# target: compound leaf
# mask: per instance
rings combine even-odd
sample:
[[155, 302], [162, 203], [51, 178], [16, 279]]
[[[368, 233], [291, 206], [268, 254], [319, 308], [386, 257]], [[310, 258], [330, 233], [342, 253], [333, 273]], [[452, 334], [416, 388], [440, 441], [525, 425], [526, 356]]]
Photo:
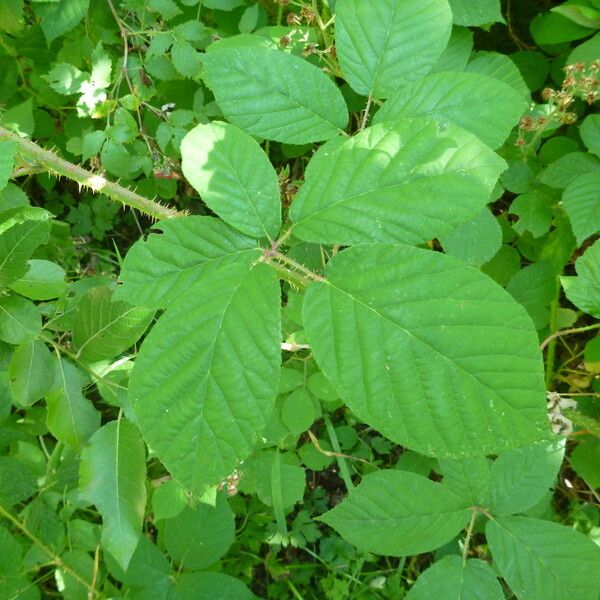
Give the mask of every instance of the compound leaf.
[[488, 564], [480, 560], [472, 559], [464, 561], [458, 556], [445, 556], [421, 574], [407, 596], [405, 600], [430, 600], [434, 598], [451, 598], [455, 600], [504, 600], [505, 596], [493, 570]]
[[505, 162], [474, 136], [453, 125], [415, 119], [401, 121], [390, 128], [385, 124], [378, 124], [343, 142], [324, 145], [311, 161], [304, 184], [295, 199], [290, 212], [295, 235], [307, 241], [348, 245], [364, 242], [400, 242], [418, 244], [448, 232], [480, 213], [486, 204], [499, 175], [505, 168]]
[[281, 207], [277, 175], [267, 156], [254, 139], [235, 126], [222, 122], [213, 122], [206, 125], [199, 125], [187, 134], [181, 143], [182, 161], [182, 170], [187, 179], [201, 195], [204, 202], [225, 221], [240, 231], [252, 237], [275, 239], [281, 226]]
[[73, 344], [77, 352], [77, 358], [87, 362], [92, 362], [115, 357], [133, 345], [142, 335], [152, 320], [155, 311], [144, 307], [136, 306], [120, 301], [112, 301], [112, 292], [106, 285], [90, 288], [76, 306], [73, 327]]
[[115, 558], [123, 570], [127, 570], [129, 562], [136, 548], [141, 532], [146, 500], [145, 479], [146, 475], [145, 456], [145, 448], [141, 437], [135, 426], [124, 419], [120, 419], [106, 424], [91, 437], [81, 456], [79, 489], [82, 497], [95, 505], [103, 518], [102, 539], [103, 548]]
[[113, 296], [113, 300], [124, 300], [136, 305], [154, 308], [163, 308], [179, 298], [197, 281], [203, 276], [223, 266], [245, 260], [250, 264], [260, 256], [256, 240], [239, 233], [218, 219], [211, 217], [190, 216], [162, 222], [154, 227], [163, 233], [151, 234], [146, 241], [141, 241], [135, 244], [126, 256], [120, 277], [123, 284], [117, 288]]
[[456, 496], [442, 485], [414, 473], [403, 471], [383, 470], [366, 476], [359, 486], [355, 488], [343, 502], [319, 518], [338, 531], [344, 539], [365, 551], [392, 556], [406, 556], [430, 551], [450, 541], [469, 521], [470, 512], [465, 501]]
[[600, 581], [597, 576], [600, 571], [600, 549], [591, 540], [575, 530], [553, 522], [537, 520], [524, 517], [504, 516], [488, 522], [486, 528], [486, 535], [495, 563], [503, 577], [520, 600], [597, 600], [600, 589]]
[[215, 47], [204, 56], [204, 79], [213, 92], [219, 106], [230, 121], [251, 135], [292, 144], [302, 144], [329, 139], [337, 135], [346, 127], [349, 117], [343, 97], [335, 84], [321, 70], [302, 59], [287, 53], [259, 47]]
[[249, 453], [272, 411], [277, 391], [280, 363], [280, 290], [275, 271], [263, 264], [251, 265], [243, 263], [215, 271], [169, 307], [142, 344], [130, 381], [130, 396], [144, 437], [175, 478], [187, 488], [202, 492], [207, 486], [216, 484], [229, 474]]
[[490, 147], [497, 148], [502, 145], [527, 108], [527, 102], [514, 88], [503, 82], [488, 76], [473, 72], [442, 72], [431, 74], [420, 80], [403, 87], [395, 94], [391, 96], [374, 118], [374, 123], [386, 122], [393, 124], [402, 119], [420, 117], [454, 124], [473, 134]]
[[524, 309], [493, 281], [478, 271], [449, 256], [401, 245], [362, 245], [342, 251], [328, 264], [326, 281], [313, 283], [308, 288], [303, 308], [305, 328], [314, 355], [325, 376], [336, 386], [349, 408], [361, 419], [394, 441], [426, 455], [455, 458], [495, 453], [547, 438], [549, 430], [545, 409], [542, 361], [536, 333]]
[[451, 11], [446, 0], [339, 0], [336, 5], [336, 50], [344, 77], [355, 91], [365, 96], [371, 93], [377, 98], [387, 98], [408, 82], [419, 79], [428, 73], [438, 61], [450, 38], [452, 19]]
[[478, 456], [469, 458], [455, 459], [440, 459], [439, 464], [444, 486], [468, 502], [470, 506], [488, 507], [489, 503], [490, 469], [490, 461], [484, 456]]

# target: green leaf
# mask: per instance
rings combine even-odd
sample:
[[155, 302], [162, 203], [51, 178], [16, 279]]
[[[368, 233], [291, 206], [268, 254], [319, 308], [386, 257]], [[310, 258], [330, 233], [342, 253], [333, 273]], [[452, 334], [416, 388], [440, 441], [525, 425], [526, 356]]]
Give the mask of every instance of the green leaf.
[[479, 214], [489, 200], [492, 189], [507, 164], [476, 138], [455, 126], [415, 119], [403, 120], [390, 129], [384, 124], [378, 124], [347, 140], [320, 148], [309, 164], [305, 182], [295, 199], [290, 212], [296, 236], [311, 242], [349, 245], [364, 242], [401, 242], [418, 244], [444, 234]]
[[202, 58], [200, 54], [192, 45], [189, 41], [181, 39], [174, 42], [171, 49], [171, 55], [174, 66], [181, 75], [190, 78], [195, 78], [199, 75], [202, 68]]
[[579, 128], [579, 133], [583, 142], [590, 152], [594, 153], [596, 156], [600, 156], [600, 115], [596, 114], [591, 114], [586, 117]]
[[373, 94], [377, 98], [386, 98], [397, 91], [408, 82], [418, 80], [432, 70], [447, 44], [451, 34], [452, 16], [446, 0], [338, 0], [336, 7], [336, 51], [344, 77], [353, 89], [361, 95]]
[[172, 479], [159, 486], [154, 492], [152, 496], [152, 506], [154, 517], [154, 522], [164, 519], [175, 517], [184, 509], [187, 504], [187, 492], [179, 483]]
[[51, 215], [46, 211], [38, 208], [26, 207], [21, 207], [3, 211], [0, 215], [0, 289], [24, 275], [27, 270], [27, 262], [36, 248], [48, 241], [51, 224]]
[[363, 551], [392, 556], [406, 556], [431, 551], [448, 542], [463, 529], [469, 520], [470, 513], [464, 500], [460, 499], [442, 485], [414, 473], [388, 470], [382, 470], [366, 476], [359, 486], [355, 488], [343, 502], [319, 518], [338, 531], [344, 539]]
[[233, 123], [251, 135], [292, 144], [301, 144], [329, 139], [340, 133], [348, 124], [348, 114], [344, 100], [338, 88], [320, 69], [293, 55], [275, 50], [255, 47], [216, 48], [204, 56], [204, 77], [224, 115]]
[[465, 26], [479, 26], [489, 24], [496, 22], [505, 23], [501, 13], [500, 0], [448, 0], [451, 8], [455, 24]]
[[493, 464], [491, 471], [491, 482], [490, 486], [491, 500], [490, 508], [493, 514], [505, 514], [522, 513], [537, 504], [546, 493], [552, 488], [564, 456], [565, 447], [564, 440], [549, 442], [544, 442], [515, 449], [500, 455]]
[[83, 85], [89, 84], [89, 75], [81, 71], [71, 64], [63, 63], [59, 63], [49, 71], [47, 75], [41, 76], [49, 83], [51, 88], [58, 93], [64, 95], [70, 95], [80, 92]]
[[52, 355], [44, 343], [40, 341], [33, 341], [20, 345], [15, 349], [8, 367], [10, 389], [16, 403], [22, 407], [27, 407], [32, 405], [43, 397], [53, 386], [55, 378], [55, 367]]
[[434, 598], [458, 600], [504, 600], [505, 596], [493, 570], [488, 564], [480, 560], [472, 559], [464, 561], [458, 556], [444, 556], [421, 574], [405, 599], [410, 600], [430, 600]]
[[527, 311], [533, 321], [536, 329], [541, 330], [548, 324], [550, 317], [550, 304], [555, 297], [558, 285], [554, 266], [549, 261], [540, 261], [529, 265], [513, 275], [505, 288]]
[[14, 166], [14, 161], [18, 147], [17, 142], [7, 141], [0, 141], [0, 191], [5, 187], [12, 175], [12, 171]]
[[600, 570], [600, 548], [588, 538], [573, 529], [552, 522], [536, 520], [524, 517], [516, 517], [504, 516], [488, 522], [486, 528], [486, 535], [495, 563], [503, 577], [520, 600], [597, 600], [600, 589], [600, 581], [597, 575]]
[[281, 412], [281, 419], [292, 434], [299, 435], [309, 429], [317, 417], [315, 413], [314, 404], [313, 400], [309, 392], [304, 388], [295, 391], [286, 398], [283, 402]]
[[123, 285], [117, 288], [113, 296], [113, 300], [124, 300], [136, 305], [154, 308], [164, 308], [179, 298], [201, 278], [222, 267], [246, 260], [249, 264], [260, 257], [256, 240], [237, 232], [219, 220], [211, 217], [190, 216], [162, 222], [154, 227], [163, 234], [151, 234], [146, 241], [138, 241], [127, 254], [120, 277]]
[[600, 160], [594, 155], [582, 152], [570, 152], [547, 166], [539, 175], [539, 181], [547, 186], [559, 189], [567, 188], [574, 180], [580, 176], [593, 172], [600, 172]]
[[30, 341], [36, 338], [40, 332], [42, 327], [42, 320], [40, 311], [33, 303], [19, 296], [13, 295], [9, 296], [0, 297], [0, 340], [13, 344], [19, 344]]
[[120, 301], [112, 301], [112, 293], [109, 287], [104, 286], [90, 288], [78, 303], [75, 309], [73, 328], [73, 344], [77, 352], [77, 358], [87, 362], [94, 362], [115, 357], [132, 346], [143, 334], [148, 327], [154, 316], [155, 310], [133, 305]]
[[186, 135], [181, 144], [183, 174], [199, 193], [207, 206], [233, 227], [252, 237], [275, 239], [281, 226], [281, 206], [277, 174], [267, 156], [254, 139], [233, 125], [217, 121], [206, 125], [199, 125]]
[[67, 289], [66, 274], [63, 268], [59, 265], [47, 260], [33, 259], [28, 261], [27, 266], [27, 270], [23, 276], [10, 284], [10, 288], [20, 294], [28, 298], [35, 300], [48, 300], [59, 297]]
[[502, 245], [502, 230], [497, 220], [486, 206], [480, 214], [440, 238], [440, 242], [446, 253], [460, 259], [469, 265], [480, 266], [493, 258]]
[[10, 34], [14, 34], [20, 31], [23, 27], [24, 21], [23, 17], [24, 5], [24, 0], [4, 0], [0, 5], [0, 31]]
[[177, 579], [177, 591], [178, 597], [182, 600], [213, 600], [216, 598], [221, 598], [229, 600], [257, 600], [257, 598], [246, 586], [243, 582], [223, 573], [213, 572], [197, 572], [193, 573], [184, 573]]
[[570, 220], [572, 228], [578, 243], [582, 244], [588, 237], [600, 231], [600, 170], [579, 176], [568, 185], [563, 194], [563, 206]]
[[551, 45], [556, 45], [565, 42], [569, 42], [587, 37], [594, 31], [576, 23], [560, 14], [553, 12], [538, 14], [531, 22], [529, 26], [532, 35], [535, 42], [538, 46]]
[[581, 26], [596, 29], [600, 29], [600, 11], [591, 7], [583, 5], [568, 5], [566, 3], [561, 5], [553, 7], [550, 10], [563, 16]]
[[103, 518], [102, 539], [102, 547], [115, 558], [125, 571], [136, 548], [141, 532], [146, 500], [145, 478], [146, 473], [144, 444], [136, 428], [126, 420], [120, 419], [106, 424], [93, 435], [81, 454], [79, 491], [82, 497], [95, 505]]
[[188, 570], [198, 570], [206, 567], [218, 561], [227, 551], [233, 542], [235, 528], [234, 517], [229, 507], [224, 493], [218, 493], [215, 506], [201, 503], [195, 510], [187, 507], [177, 516], [171, 519], [167, 519], [162, 527], [167, 551], [181, 566]]
[[374, 123], [386, 122], [391, 125], [407, 118], [421, 118], [437, 120], [442, 123], [452, 123], [473, 134], [490, 147], [497, 148], [502, 145], [527, 108], [527, 104], [522, 95], [509, 85], [497, 79], [473, 72], [443, 72], [432, 74], [418, 81], [402, 87], [399, 92], [391, 96], [374, 118]]
[[531, 233], [534, 238], [539, 238], [550, 230], [552, 219], [552, 206], [554, 203], [553, 199], [536, 188], [527, 193], [519, 195], [512, 203], [510, 207], [509, 212], [519, 217], [518, 223], [513, 224], [513, 229], [520, 235], [527, 231]]
[[79, 452], [89, 439], [98, 429], [100, 425], [100, 414], [89, 400], [83, 396], [82, 389], [88, 382], [88, 378], [76, 367], [68, 361], [62, 359], [56, 361], [55, 366], [56, 375], [55, 388], [45, 396], [48, 408], [47, 419], [47, 425], [49, 430], [55, 438]]
[[467, 28], [454, 26], [447, 46], [442, 54], [432, 69], [432, 72], [453, 71], [462, 71], [466, 67], [473, 48], [473, 33]]
[[86, 14], [89, 7], [89, 0], [59, 0], [59, 2], [36, 8], [36, 12], [41, 18], [41, 27], [48, 44], [48, 46], [57, 38], [70, 31], [77, 26]]
[[32, 496], [37, 489], [36, 477], [32, 473], [24, 464], [13, 456], [0, 456], [0, 489], [0, 506], [6, 509], [23, 501]]
[[518, 68], [509, 56], [495, 52], [477, 52], [472, 55], [471, 60], [465, 69], [469, 72], [476, 73], [488, 76], [505, 83], [511, 87], [518, 93], [520, 97], [530, 101], [530, 91]]
[[490, 461], [485, 457], [479, 456], [462, 459], [440, 459], [439, 464], [444, 486], [458, 496], [462, 498], [472, 506], [489, 507], [490, 495], [489, 487], [490, 483]]
[[525, 311], [503, 290], [485, 275], [449, 256], [407, 246], [363, 245], [340, 252], [327, 266], [327, 281], [310, 284], [303, 306], [306, 332], [315, 357], [325, 376], [337, 387], [348, 406], [357, 417], [394, 441], [426, 455], [456, 458], [494, 453], [549, 437], [549, 427], [545, 409], [543, 371], [537, 336]]
[[569, 462], [579, 477], [583, 478], [592, 489], [600, 488], [600, 440], [595, 438], [590, 437], [582, 440], [573, 451], [569, 458]]
[[600, 318], [600, 239], [590, 246], [582, 256], [577, 259], [575, 266], [578, 277], [561, 277], [562, 286], [568, 299], [579, 309], [597, 318]]
[[[174, 477], [187, 488], [200, 492], [224, 479], [249, 453], [272, 412], [277, 391], [280, 365], [280, 288], [275, 272], [267, 265], [231, 264], [226, 268], [213, 272], [169, 307], [142, 344], [130, 381], [130, 396], [144, 437]], [[177, 349], [178, 359], [173, 361], [173, 348]]]

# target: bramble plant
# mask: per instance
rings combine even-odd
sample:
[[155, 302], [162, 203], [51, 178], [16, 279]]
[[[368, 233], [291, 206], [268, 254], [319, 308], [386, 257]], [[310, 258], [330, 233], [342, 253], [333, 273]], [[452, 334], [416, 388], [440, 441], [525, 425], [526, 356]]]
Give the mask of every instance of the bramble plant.
[[[30, 0], [5, 0], [0, 13], [0, 235], [0, 600], [51, 598], [226, 599], [279, 598], [597, 600], [600, 594], [600, 321], [600, 118], [594, 111], [600, 98], [600, 1], [544, 3], [529, 25], [496, 0]], [[519, 50], [507, 55], [485, 48], [498, 31]], [[522, 38], [527, 24], [537, 49]]]

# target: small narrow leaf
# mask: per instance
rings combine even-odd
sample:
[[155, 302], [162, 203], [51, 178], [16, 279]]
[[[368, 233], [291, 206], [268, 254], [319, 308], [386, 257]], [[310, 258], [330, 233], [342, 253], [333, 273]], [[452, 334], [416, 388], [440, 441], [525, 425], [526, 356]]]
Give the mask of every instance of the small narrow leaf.
[[123, 419], [106, 424], [92, 436], [88, 444], [82, 452], [80, 466], [80, 492], [83, 498], [95, 505], [103, 518], [102, 541], [103, 548], [115, 558], [123, 570], [127, 570], [129, 562], [136, 548], [141, 532], [146, 499], [145, 479], [146, 475], [144, 444], [135, 426]]
[[143, 334], [152, 320], [155, 311], [119, 301], [112, 301], [112, 291], [106, 286], [92, 287], [78, 303], [75, 310], [73, 329], [73, 344], [77, 352], [77, 358], [87, 362], [92, 362], [115, 357], [132, 346]]
[[536, 520], [524, 517], [516, 517], [504, 516], [488, 522], [486, 528], [486, 536], [496, 564], [500, 572], [519, 600], [597, 600], [600, 590], [600, 548], [588, 538], [573, 529], [552, 522]]
[[91, 436], [100, 426], [100, 414], [88, 399], [83, 396], [82, 389], [87, 382], [87, 377], [76, 367], [66, 360], [62, 359], [56, 361], [56, 375], [55, 388], [45, 396], [48, 407], [47, 425], [50, 432], [60, 441], [79, 452]]
[[451, 540], [469, 521], [470, 512], [464, 500], [460, 499], [442, 485], [414, 473], [388, 470], [383, 470], [366, 476], [358, 487], [353, 490], [343, 502], [324, 515], [320, 519], [338, 531], [342, 537], [362, 550], [379, 554], [395, 556], [406, 556], [431, 551]]
[[179, 298], [197, 281], [203, 276], [223, 266], [245, 260], [250, 264], [260, 256], [256, 240], [237, 232], [216, 218], [191, 216], [167, 221], [156, 225], [155, 229], [163, 232], [151, 234], [146, 241], [138, 241], [127, 254], [120, 277], [123, 285], [118, 287], [113, 296], [113, 300], [124, 300], [136, 305], [154, 308], [163, 308]]
[[474, 136], [455, 126], [419, 119], [399, 121], [392, 129], [385, 124], [378, 124], [343, 142], [323, 146], [309, 164], [305, 182], [295, 199], [290, 212], [295, 234], [306, 241], [348, 245], [365, 242], [400, 242], [418, 244], [448, 232], [480, 213], [489, 200], [491, 192], [500, 174], [506, 168], [505, 162]]
[[227, 47], [219, 49], [215, 48], [204, 56], [204, 77], [224, 115], [233, 123], [251, 135], [292, 144], [302, 144], [329, 139], [340, 133], [346, 126], [349, 118], [343, 97], [335, 84], [320, 69], [300, 58], [280, 51], [255, 47]]
[[505, 596], [501, 586], [492, 568], [486, 563], [480, 560], [472, 559], [464, 561], [458, 556], [445, 556], [421, 574], [404, 600], [430, 600], [436, 598], [440, 599], [465, 600], [504, 600]]
[[336, 7], [336, 50], [345, 79], [356, 92], [365, 96], [371, 93], [377, 98], [386, 98], [398, 90], [406, 83], [421, 78], [431, 70], [447, 45], [451, 33], [452, 17], [447, 0], [338, 0]]
[[505, 291], [485, 275], [453, 258], [442, 254], [401, 245], [362, 245], [345, 250], [334, 257], [327, 266], [327, 282], [312, 283], [306, 293], [303, 310], [306, 333], [318, 364], [356, 416], [396, 442], [423, 454], [453, 458], [493, 453], [548, 438], [549, 426], [545, 410], [545, 391], [541, 356], [537, 335], [527, 314]]
[[[213, 272], [169, 307], [142, 344], [130, 381], [130, 396], [144, 437], [175, 478], [187, 488], [201, 493], [227, 476], [251, 451], [273, 408], [278, 386], [280, 363], [280, 288], [275, 271], [263, 264], [252, 265], [241, 263]], [[176, 348], [177, 359], [172, 358]]]
[[497, 148], [502, 145], [527, 108], [527, 102], [515, 89], [499, 80], [475, 72], [443, 72], [432, 74], [418, 81], [403, 87], [387, 101], [374, 118], [373, 123], [387, 122], [393, 125], [402, 119], [420, 117], [452, 123], [468, 131], [492, 148]]
[[187, 134], [181, 143], [182, 169], [185, 176], [201, 195], [203, 201], [224, 220], [240, 231], [252, 237], [275, 239], [281, 226], [281, 207], [277, 175], [267, 156], [254, 139], [233, 125], [217, 121], [206, 125], [199, 125]]

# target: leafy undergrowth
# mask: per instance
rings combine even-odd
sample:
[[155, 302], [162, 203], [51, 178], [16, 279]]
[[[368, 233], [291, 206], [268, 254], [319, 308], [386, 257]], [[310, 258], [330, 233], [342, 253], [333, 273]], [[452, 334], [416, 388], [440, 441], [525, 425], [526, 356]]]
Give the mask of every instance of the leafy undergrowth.
[[600, 590], [600, 175], [600, 0], [516, 2], [449, 0], [2, 0], [0, 12], [0, 600], [184, 599], [441, 599], [598, 600]]

